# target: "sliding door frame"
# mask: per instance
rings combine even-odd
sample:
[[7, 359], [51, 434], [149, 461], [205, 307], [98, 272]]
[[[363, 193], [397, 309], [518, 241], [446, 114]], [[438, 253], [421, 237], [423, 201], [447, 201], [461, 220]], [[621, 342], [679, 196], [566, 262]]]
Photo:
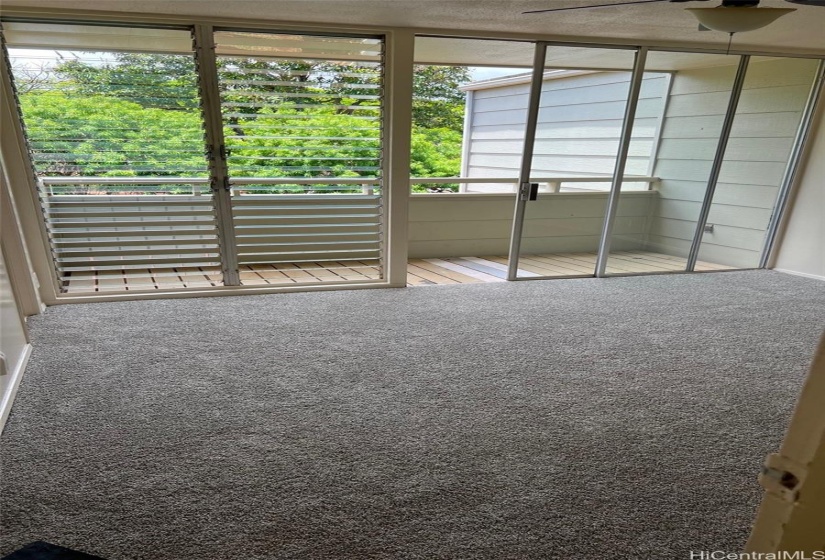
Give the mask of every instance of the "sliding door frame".
[[[643, 78], [648, 47], [623, 47], [583, 44], [561, 44], [554, 42], [536, 42], [524, 141], [509, 248], [507, 278], [508, 281], [598, 277], [603, 277], [619, 200], [619, 193], [622, 182]], [[596, 266], [593, 274], [546, 276], [518, 277], [518, 269], [527, 203], [531, 200], [532, 187], [530, 183], [537, 126], [548, 46], [591, 48], [598, 49], [608, 48], [633, 51], [634, 59], [626, 101], [612, 179], [602, 226], [602, 231], [599, 239]]]

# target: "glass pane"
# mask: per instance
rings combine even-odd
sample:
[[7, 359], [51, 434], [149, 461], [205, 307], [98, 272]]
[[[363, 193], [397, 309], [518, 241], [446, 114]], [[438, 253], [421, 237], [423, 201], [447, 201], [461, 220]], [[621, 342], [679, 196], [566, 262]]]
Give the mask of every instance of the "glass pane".
[[[512, 193], [517, 180], [524, 137], [526, 102], [524, 84], [529, 82], [534, 55], [534, 44], [522, 42], [430, 37], [417, 37], [415, 49], [412, 145], [411, 150], [412, 191], [416, 193], [432, 193], [447, 192]], [[476, 178], [479, 182], [435, 182], [428, 180], [437, 177]]]
[[[651, 183], [627, 180], [622, 184], [617, 215], [611, 239], [611, 248], [606, 271], [613, 274], [684, 271], [699, 215], [738, 63], [738, 57], [689, 53], [653, 52], [648, 53], [645, 76], [635, 120], [625, 176], [646, 175], [657, 178]], [[716, 268], [715, 263], [701, 262], [696, 269]]]
[[527, 203], [520, 252], [518, 277], [589, 275], [594, 273], [599, 241], [612, 174], [614, 169], [634, 59], [634, 51], [626, 50], [550, 47], [547, 53], [536, 131], [534, 153], [531, 164], [531, 182], [538, 184], [538, 199]]
[[383, 75], [383, 44], [381, 38], [295, 35], [221, 31], [215, 33], [219, 84], [241, 281], [245, 285], [372, 281], [382, 278], [382, 171]]
[[215, 217], [204, 150], [197, 78], [189, 31], [76, 25], [4, 23], [4, 33], [35, 171], [57, 271], [64, 292], [134, 291], [213, 286], [222, 283]]
[[521, 164], [531, 67], [534, 59], [534, 43], [431, 37], [417, 37], [415, 49], [413, 116], [411, 143], [412, 196], [410, 202], [408, 282], [413, 285], [502, 281], [506, 278], [508, 253], [513, 213], [513, 195]]
[[784, 59], [751, 57], [709, 214], [699, 253], [699, 260], [730, 268], [753, 268], [759, 265], [766, 232], [802, 113], [819, 61], [808, 59]]

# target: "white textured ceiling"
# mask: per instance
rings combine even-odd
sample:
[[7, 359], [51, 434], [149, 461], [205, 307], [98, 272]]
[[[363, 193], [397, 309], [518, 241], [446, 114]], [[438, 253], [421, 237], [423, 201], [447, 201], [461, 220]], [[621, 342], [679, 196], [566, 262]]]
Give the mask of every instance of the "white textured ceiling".
[[[2, 11], [6, 12], [13, 8], [45, 8], [56, 11], [70, 9], [227, 18], [240, 18], [267, 21], [324, 23], [535, 34], [548, 38], [582, 41], [613, 40], [624, 41], [641, 39], [645, 42], [706, 47], [727, 45], [728, 36], [722, 32], [698, 32], [696, 21], [684, 7], [713, 7], [718, 1], [679, 3], [665, 2], [546, 14], [521, 15], [524, 10], [594, 4], [605, 0], [4, 0]], [[825, 54], [825, 7], [805, 6], [778, 0], [762, 0], [761, 7], [792, 7], [798, 10], [781, 18], [766, 28], [733, 36], [733, 48], [763, 51]]]

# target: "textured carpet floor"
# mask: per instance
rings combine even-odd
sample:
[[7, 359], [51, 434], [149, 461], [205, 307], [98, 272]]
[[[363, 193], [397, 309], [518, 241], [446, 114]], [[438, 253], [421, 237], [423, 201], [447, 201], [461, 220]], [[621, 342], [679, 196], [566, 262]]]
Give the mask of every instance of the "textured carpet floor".
[[556, 281], [101, 304], [54, 307], [31, 321], [36, 348], [2, 440], [0, 554], [40, 539], [114, 560], [144, 558], [181, 560], [291, 558], [311, 559], [428, 558], [473, 559], [683, 559], [690, 550], [738, 550], [744, 543], [761, 494], [755, 478], [765, 454], [777, 448], [825, 321], [825, 284], [771, 272]]

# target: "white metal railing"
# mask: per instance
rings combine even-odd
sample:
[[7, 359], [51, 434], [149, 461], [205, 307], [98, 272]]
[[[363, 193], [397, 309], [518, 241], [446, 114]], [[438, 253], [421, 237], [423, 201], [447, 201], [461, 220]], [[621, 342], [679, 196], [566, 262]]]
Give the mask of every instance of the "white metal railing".
[[[186, 185], [191, 186], [191, 193], [186, 194], [199, 195], [209, 190], [210, 178], [196, 177], [49, 177], [43, 177], [38, 180], [48, 194], [61, 194], [52, 192], [51, 187], [88, 185], [101, 186], [157, 186]], [[362, 194], [373, 194], [374, 188], [382, 183], [380, 178], [372, 178], [250, 178], [235, 178], [230, 181], [230, 187], [294, 185], [307, 186], [324, 185], [361, 187]], [[243, 190], [232, 190], [233, 195], [244, 195]]]
[[[191, 194], [199, 196], [210, 183], [209, 178], [195, 177], [44, 177], [39, 180], [51, 195], [50, 187], [88, 185], [114, 186], [191, 185]], [[374, 188], [381, 183], [381, 179], [375, 178], [250, 178], [235, 178], [230, 181], [230, 186], [234, 187], [268, 185], [296, 185], [309, 186], [320, 185], [361, 186], [362, 194], [373, 194]], [[412, 177], [409, 182], [414, 185], [437, 184], [459, 184], [459, 194], [468, 192], [465, 185], [472, 184], [511, 184], [511, 192], [516, 192], [518, 179], [513, 177]], [[540, 183], [539, 192], [552, 193], [559, 193], [564, 183], [612, 183], [612, 176], [569, 176], [531, 177], [530, 182]], [[646, 183], [649, 191], [659, 181], [659, 177], [627, 175], [622, 180], [627, 183]], [[232, 193], [241, 196], [244, 191], [238, 190]]]
[[[468, 193], [465, 185], [474, 183], [483, 184], [511, 184], [511, 192], [517, 192], [518, 178], [514, 177], [479, 178], [471, 177], [437, 177], [435, 178], [410, 178], [411, 184], [459, 184], [459, 193]], [[559, 193], [563, 183], [612, 183], [612, 176], [555, 176], [551, 177], [531, 177], [529, 182], [539, 183], [539, 192], [554, 193]], [[647, 183], [648, 190], [652, 189], [653, 185], [658, 182], [659, 178], [651, 176], [643, 176], [627, 175], [623, 177], [623, 182], [632, 183]]]

